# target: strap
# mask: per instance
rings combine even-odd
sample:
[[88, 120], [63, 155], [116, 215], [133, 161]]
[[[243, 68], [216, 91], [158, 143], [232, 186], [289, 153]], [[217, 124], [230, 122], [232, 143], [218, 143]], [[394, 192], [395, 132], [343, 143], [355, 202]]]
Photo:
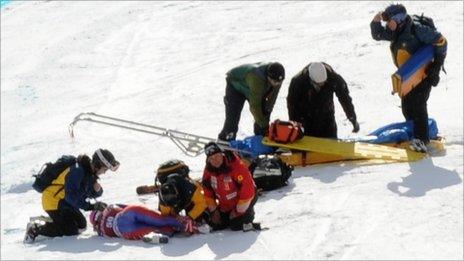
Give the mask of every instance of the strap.
[[306, 156], [307, 152], [305, 151], [303, 151], [301, 155], [302, 155], [302, 167], [305, 167], [306, 165]]
[[291, 131], [286, 140], [286, 143], [289, 143], [292, 137], [295, 130], [295, 126], [292, 124], [291, 123], [292, 129], [291, 127]]

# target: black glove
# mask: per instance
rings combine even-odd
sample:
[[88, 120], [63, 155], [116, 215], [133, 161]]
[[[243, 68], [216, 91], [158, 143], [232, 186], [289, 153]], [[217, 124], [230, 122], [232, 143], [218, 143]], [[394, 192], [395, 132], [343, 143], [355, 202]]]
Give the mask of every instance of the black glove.
[[443, 66], [444, 61], [444, 57], [442, 56], [438, 57], [436, 57], [434, 61], [429, 67], [427, 70], [427, 79], [432, 86], [437, 86], [440, 80], [440, 75], [439, 77], [441, 67]]
[[434, 87], [436, 87], [438, 84], [440, 80], [439, 74], [432, 74], [427, 77], [430, 84]]
[[264, 127], [259, 126], [257, 123], [254, 123], [254, 134], [256, 135], [260, 135], [265, 136], [267, 135], [269, 126], [267, 125]]
[[359, 124], [356, 119], [349, 119], [353, 126], [353, 130], [352, 131], [353, 133], [357, 133], [358, 132], [360, 128]]
[[95, 210], [101, 211], [105, 210], [105, 209], [108, 205], [106, 203], [102, 202], [96, 202], [96, 203], [92, 205], [92, 209]]

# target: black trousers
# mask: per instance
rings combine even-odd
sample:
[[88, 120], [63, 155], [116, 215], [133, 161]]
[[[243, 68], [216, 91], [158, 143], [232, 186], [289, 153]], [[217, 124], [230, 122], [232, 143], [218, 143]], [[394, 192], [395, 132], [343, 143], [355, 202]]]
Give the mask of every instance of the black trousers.
[[58, 209], [53, 211], [46, 211], [53, 221], [54, 222], [48, 222], [38, 228], [38, 234], [50, 237], [52, 237], [78, 235], [80, 229], [85, 229], [87, 224], [84, 216], [79, 210], [74, 208], [68, 204], [63, 200], [61, 200]]
[[220, 224], [216, 224], [210, 223], [210, 225], [213, 229], [214, 230], [221, 230], [230, 227], [231, 230], [235, 230], [235, 231], [244, 229], [243, 228], [243, 224], [249, 223], [253, 222], [255, 214], [254, 207], [255, 204], [257, 200], [257, 195], [255, 195], [255, 196], [247, 210], [244, 214], [235, 218], [231, 219], [230, 218], [230, 212], [220, 212], [221, 216], [221, 220]]
[[426, 77], [418, 86], [417, 86], [404, 97], [403, 97], [401, 101], [402, 107], [402, 112], [406, 120], [413, 120], [413, 132], [414, 138], [421, 139], [426, 145], [429, 141], [428, 130], [428, 118], [427, 103], [431, 90], [431, 85]]
[[228, 79], [226, 79], [226, 93], [224, 97], [225, 111], [225, 119], [223, 127], [221, 131], [218, 136], [218, 139], [228, 141], [235, 140], [241, 115], [242, 110], [245, 102], [246, 101], [246, 97], [235, 89], [230, 83]]
[[316, 137], [327, 138], [337, 138], [337, 125], [335, 121], [335, 116], [333, 115], [328, 115], [325, 117], [320, 117], [317, 119], [310, 119], [306, 120], [303, 124], [304, 130], [304, 134], [307, 135]]
[[[228, 79], [226, 79], [226, 93], [224, 97], [225, 111], [225, 119], [223, 127], [221, 131], [218, 136], [218, 139], [228, 141], [235, 140], [241, 116], [245, 101], [247, 100], [245, 96], [234, 88], [230, 83]], [[258, 124], [254, 123], [254, 135], [265, 135], [267, 130], [260, 127]], [[268, 114], [268, 122], [270, 116]]]

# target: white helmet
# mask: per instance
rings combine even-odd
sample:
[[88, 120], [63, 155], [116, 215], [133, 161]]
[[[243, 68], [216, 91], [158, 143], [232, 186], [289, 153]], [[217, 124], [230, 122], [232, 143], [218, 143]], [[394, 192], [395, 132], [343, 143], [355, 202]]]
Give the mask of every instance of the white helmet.
[[316, 83], [322, 83], [326, 81], [327, 79], [327, 74], [325, 66], [321, 63], [320, 62], [316, 62], [314, 63], [310, 63], [310, 65], [308, 67], [308, 71], [310, 79]]

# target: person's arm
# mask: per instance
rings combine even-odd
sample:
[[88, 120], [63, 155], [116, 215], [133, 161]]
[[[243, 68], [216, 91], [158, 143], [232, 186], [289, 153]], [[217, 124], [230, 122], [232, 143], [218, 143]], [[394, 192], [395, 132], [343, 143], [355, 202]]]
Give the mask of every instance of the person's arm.
[[92, 205], [89, 202], [85, 201], [85, 195], [83, 195], [83, 188], [80, 188], [85, 175], [84, 171], [80, 168], [70, 168], [68, 175], [66, 176], [65, 185], [65, 199], [67, 203], [76, 208], [85, 209], [83, 210], [88, 210], [92, 209]]
[[297, 85], [297, 80], [294, 78], [292, 78], [289, 88], [287, 98], [287, 106], [289, 118], [289, 120], [294, 121], [296, 121], [302, 123], [303, 119], [302, 112], [303, 114], [303, 109], [299, 107], [300, 102], [299, 102], [302, 98], [303, 93], [299, 90], [301, 86]]
[[353, 103], [352, 102], [352, 98], [350, 97], [349, 90], [345, 81], [341, 76], [334, 72], [332, 72], [335, 83], [335, 93], [348, 119], [352, 124], [353, 126], [353, 132], [358, 132], [359, 130], [359, 125], [357, 121], [357, 117], [355, 112]]
[[161, 215], [166, 216], [176, 216], [177, 214], [174, 209], [174, 208], [171, 207], [163, 204], [161, 203], [160, 202], [158, 208], [161, 214]]
[[92, 198], [96, 198], [102, 196], [103, 192], [103, 188], [101, 186], [98, 182], [97, 179], [93, 179], [94, 185], [92, 187], [93, 189], [91, 190], [90, 197]]
[[211, 186], [211, 181], [210, 183], [211, 175], [205, 168], [204, 173], [202, 179], [202, 186], [204, 191], [204, 195], [206, 203], [210, 212], [214, 211], [217, 207], [216, 198], [212, 187]]
[[193, 204], [193, 208], [186, 214], [189, 216], [194, 220], [195, 220], [200, 216], [201, 216], [206, 209], [207, 207], [206, 201], [204, 195], [205, 194], [202, 194], [203, 189], [202, 189], [201, 185], [196, 183], [196, 189], [193, 195], [191, 200]]
[[242, 162], [239, 159], [236, 164], [233, 165], [234, 169], [232, 174], [232, 178], [238, 185], [239, 190], [238, 193], [238, 201], [236, 207], [231, 214], [231, 218], [242, 215], [246, 212], [249, 207], [255, 196], [256, 191], [254, 182], [252, 176], [250, 172]]
[[382, 15], [381, 17], [382, 13], [380, 12], [376, 14], [370, 24], [372, 38], [377, 41], [384, 40], [391, 41], [392, 37], [392, 36], [386, 29], [386, 28], [381, 25]]
[[263, 129], [267, 129], [269, 123], [267, 115], [263, 111], [263, 106], [262, 102], [265, 94], [264, 91], [266, 83], [261, 79], [251, 73], [247, 75], [246, 80], [250, 90], [249, 104], [251, 112], [257, 125]]

